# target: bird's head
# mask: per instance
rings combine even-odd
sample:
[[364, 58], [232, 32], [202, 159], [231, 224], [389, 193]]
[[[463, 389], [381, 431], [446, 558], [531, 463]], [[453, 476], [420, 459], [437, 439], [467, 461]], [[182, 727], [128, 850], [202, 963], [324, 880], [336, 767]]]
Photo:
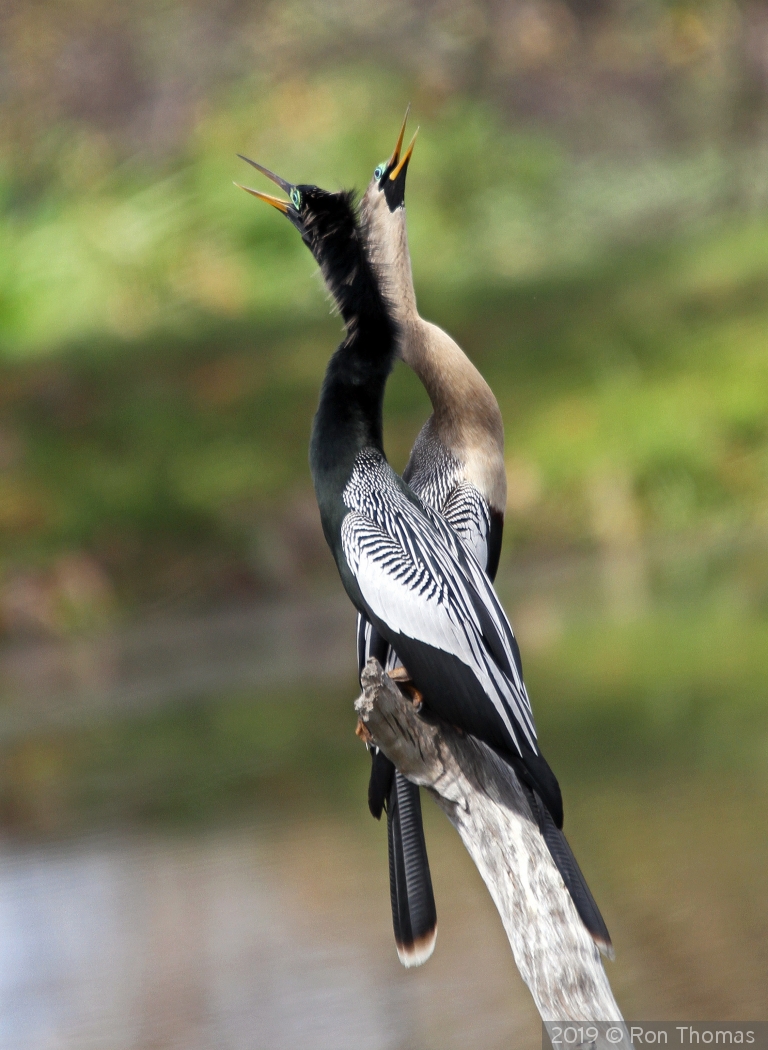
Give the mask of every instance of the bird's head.
[[405, 152], [401, 155], [403, 141], [410, 105], [407, 110], [393, 151], [388, 160], [383, 161], [376, 167], [364, 197], [365, 207], [376, 209], [385, 206], [391, 214], [398, 209], [404, 207], [406, 175], [418, 132], [418, 128]]
[[409, 109], [407, 110], [391, 157], [377, 166], [360, 204], [361, 225], [369, 257], [376, 270], [382, 287], [390, 302], [401, 315], [415, 312], [415, 298], [407, 239], [404, 201], [406, 175], [416, 139], [416, 134], [403, 154], [403, 142]]
[[322, 265], [325, 253], [339, 237], [349, 236], [355, 228], [355, 217], [353, 194], [347, 191], [331, 192], [309, 184], [292, 184], [249, 158], [238, 155], [280, 187], [287, 196], [287, 200], [235, 183], [242, 189], [282, 212], [297, 229], [305, 243], [317, 260]]
[[240, 187], [283, 213], [296, 228], [320, 267], [327, 285], [345, 319], [349, 320], [357, 308], [355, 280], [363, 257], [363, 247], [358, 224], [354, 193], [350, 191], [329, 192], [313, 185], [302, 184], [293, 185], [254, 161], [241, 157], [278, 185], [287, 196], [286, 200], [244, 186]]

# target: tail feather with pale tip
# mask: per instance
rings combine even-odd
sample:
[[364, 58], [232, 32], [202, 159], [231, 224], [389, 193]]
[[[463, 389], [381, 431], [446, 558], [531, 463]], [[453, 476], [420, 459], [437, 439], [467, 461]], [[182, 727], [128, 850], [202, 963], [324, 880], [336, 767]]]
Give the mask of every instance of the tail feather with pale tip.
[[605, 923], [572, 851], [562, 831], [556, 825], [549, 811], [535, 792], [523, 784], [533, 815], [536, 820], [543, 838], [556, 865], [581, 920], [601, 952], [609, 958], [615, 957], [610, 935]]
[[387, 803], [387, 814], [391, 901], [394, 931], [398, 955], [402, 964], [407, 967], [419, 966], [432, 955], [437, 934], [437, 918], [423, 829], [419, 788], [395, 771]]

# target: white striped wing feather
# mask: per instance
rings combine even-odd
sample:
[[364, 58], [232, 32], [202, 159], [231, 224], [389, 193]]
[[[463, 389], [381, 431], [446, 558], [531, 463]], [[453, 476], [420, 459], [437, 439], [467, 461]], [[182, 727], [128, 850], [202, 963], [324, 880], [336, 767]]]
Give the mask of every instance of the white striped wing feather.
[[342, 523], [341, 536], [344, 554], [370, 610], [392, 630], [457, 657], [473, 671], [516, 743], [520, 729], [535, 750], [535, 731], [530, 704], [515, 655], [512, 630], [489, 581], [475, 557], [440, 516], [428, 508], [421, 510], [401, 491], [387, 462], [372, 450], [361, 452], [343, 497], [350, 510]]

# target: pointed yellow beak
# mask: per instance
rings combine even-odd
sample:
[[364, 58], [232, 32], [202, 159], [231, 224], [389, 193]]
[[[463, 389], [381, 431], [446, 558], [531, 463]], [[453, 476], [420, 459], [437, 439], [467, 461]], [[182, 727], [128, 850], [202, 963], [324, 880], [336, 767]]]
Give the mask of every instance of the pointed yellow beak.
[[396, 180], [402, 169], [410, 160], [414, 147], [415, 141], [419, 130], [418, 127], [405, 153], [394, 170], [390, 173], [389, 177], [392, 181]]
[[280, 199], [270, 195], [245, 186], [234, 181], [234, 184], [248, 193], [264, 201], [283, 213], [287, 213], [289, 207], [288, 203]]
[[410, 102], [407, 107], [395, 148], [388, 162], [387, 167], [392, 167], [398, 163], [402, 146], [405, 130], [410, 109]]

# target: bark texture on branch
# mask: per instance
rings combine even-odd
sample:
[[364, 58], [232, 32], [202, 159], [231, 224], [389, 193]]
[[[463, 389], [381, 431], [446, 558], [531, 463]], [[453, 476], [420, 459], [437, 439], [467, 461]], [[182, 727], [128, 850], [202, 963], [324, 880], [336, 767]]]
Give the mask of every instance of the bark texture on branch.
[[621, 1028], [621, 1039], [615, 1027], [594, 1042], [595, 1047], [630, 1046], [623, 1020], [613, 995], [596, 946], [582, 923], [542, 837], [515, 774], [489, 747], [432, 716], [423, 717], [390, 679], [375, 659], [371, 659], [362, 674], [363, 692], [355, 706], [361, 722], [384, 753], [408, 779], [426, 788], [453, 823], [487, 886], [503, 922], [519, 970], [545, 1022], [609, 1022]]

